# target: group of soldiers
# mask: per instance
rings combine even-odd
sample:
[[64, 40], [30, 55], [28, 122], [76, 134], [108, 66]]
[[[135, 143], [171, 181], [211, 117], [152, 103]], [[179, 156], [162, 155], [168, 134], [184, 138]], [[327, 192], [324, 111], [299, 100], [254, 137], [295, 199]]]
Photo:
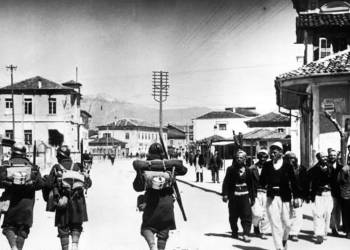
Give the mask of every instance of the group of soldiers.
[[[289, 151], [283, 154], [283, 146], [279, 141], [270, 145], [269, 152], [265, 149], [260, 150], [257, 155], [258, 161], [250, 167], [246, 162], [246, 153], [240, 149], [235, 155], [232, 166], [227, 169], [222, 188], [222, 197], [224, 202], [228, 202], [230, 224], [233, 238], [239, 238], [237, 222], [239, 217], [243, 230], [243, 241], [250, 242], [250, 230], [253, 223], [254, 234], [266, 240], [267, 234], [271, 233], [276, 250], [287, 249], [287, 240], [298, 241], [298, 235], [301, 229], [303, 221], [303, 203], [310, 203], [312, 207], [315, 243], [320, 244], [327, 239], [328, 229], [332, 229], [332, 235], [339, 236], [339, 231], [343, 229], [346, 238], [350, 239], [350, 175], [349, 166], [342, 166], [339, 161], [338, 152], [332, 149], [328, 149], [328, 154], [320, 152], [316, 155], [317, 163], [308, 169], [300, 165], [295, 154]], [[342, 216], [343, 227], [339, 227]]]
[[[11, 250], [19, 250], [23, 249], [24, 243], [30, 232], [33, 222], [33, 212], [35, 200], [35, 191], [42, 190], [43, 198], [47, 202], [46, 211], [55, 212], [55, 226], [57, 227], [58, 235], [63, 250], [68, 250], [70, 243], [70, 235], [72, 240], [72, 249], [77, 250], [83, 223], [87, 221], [87, 213], [84, 190], [91, 186], [91, 179], [81, 163], [74, 163], [70, 156], [70, 149], [66, 146], [60, 146], [57, 150], [57, 162], [52, 168], [49, 174], [42, 176], [37, 165], [33, 164], [26, 156], [26, 149], [23, 145], [17, 144], [13, 144], [11, 151], [11, 156], [9, 160], [1, 166], [0, 177], [0, 188], [4, 189], [0, 199], [0, 209], [3, 216], [2, 232], [7, 239]], [[50, 245], [45, 247], [45, 249], [51, 249]], [[69, 178], [72, 172], [75, 177]], [[25, 169], [29, 169], [29, 172], [25, 173]]]

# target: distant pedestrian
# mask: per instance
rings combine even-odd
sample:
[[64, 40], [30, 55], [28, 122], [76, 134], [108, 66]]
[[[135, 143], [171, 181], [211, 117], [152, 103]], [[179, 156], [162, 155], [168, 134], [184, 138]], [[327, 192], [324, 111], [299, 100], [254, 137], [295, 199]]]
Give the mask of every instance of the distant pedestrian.
[[251, 171], [246, 165], [246, 153], [243, 151], [238, 151], [235, 156], [233, 164], [226, 170], [226, 175], [223, 182], [222, 191], [223, 201], [226, 202], [228, 201], [229, 215], [229, 220], [233, 238], [238, 238], [238, 228], [237, 223], [239, 218], [243, 229], [243, 241], [247, 242], [251, 241], [249, 237], [252, 221], [252, 217], [251, 206], [254, 204], [256, 196], [256, 186], [253, 180], [255, 180]]
[[194, 158], [194, 163], [196, 175], [196, 182], [203, 182], [203, 168], [205, 163], [203, 154], [200, 153], [200, 150], [197, 150], [195, 155]]
[[[38, 167], [33, 165], [26, 157], [26, 148], [22, 145], [16, 143], [12, 148], [11, 156], [9, 160], [9, 164], [8, 171], [4, 171], [3, 173], [10, 172], [11, 165], [16, 165], [17, 169], [23, 166], [23, 172], [14, 172], [12, 176], [0, 176], [0, 187], [5, 189], [2, 198], [9, 201], [9, 205], [5, 214], [2, 226], [4, 236], [5, 235], [12, 250], [23, 250], [24, 243], [28, 236], [33, 223], [33, 211], [35, 200], [35, 192], [43, 187], [43, 183], [40, 172]], [[29, 173], [24, 170], [24, 169], [29, 167]]]
[[185, 159], [187, 165], [189, 161], [189, 153], [186, 149], [185, 155]]
[[112, 165], [114, 165], [115, 158], [115, 154], [113, 153], [109, 153], [108, 157], [109, 157], [110, 160]]
[[313, 203], [313, 211], [314, 233], [316, 237], [316, 243], [319, 244], [323, 243], [327, 236], [331, 218], [331, 214], [333, 207], [333, 202], [331, 192], [331, 187], [333, 179], [334, 170], [333, 167], [327, 164], [327, 154], [320, 152], [315, 155], [318, 161], [308, 172], [310, 183], [310, 198]]
[[268, 151], [265, 149], [260, 149], [257, 155], [258, 162], [254, 164], [250, 167], [250, 171], [252, 171], [253, 176], [255, 179], [255, 183], [257, 183], [257, 196], [255, 199], [254, 206], [252, 206], [252, 222], [254, 227], [254, 231], [255, 235], [263, 239], [267, 239], [267, 234], [271, 232], [270, 224], [267, 216], [266, 209], [266, 204], [267, 198], [266, 193], [266, 189], [260, 185], [260, 177], [263, 167], [266, 162], [268, 158]]
[[271, 161], [268, 161], [263, 168], [260, 178], [260, 184], [267, 189], [267, 213], [271, 227], [272, 235], [275, 247], [278, 250], [287, 249], [287, 243], [291, 227], [291, 211], [292, 197], [295, 200], [300, 198], [296, 185], [295, 175], [291, 166], [283, 161], [283, 145], [279, 142], [275, 142], [270, 147], [270, 155]]
[[220, 170], [223, 164], [222, 160], [218, 154], [218, 151], [216, 151], [215, 150], [214, 155], [212, 155], [209, 161], [209, 169], [211, 170], [212, 178], [212, 182], [215, 183], [215, 182], [220, 183], [219, 176], [219, 168]]

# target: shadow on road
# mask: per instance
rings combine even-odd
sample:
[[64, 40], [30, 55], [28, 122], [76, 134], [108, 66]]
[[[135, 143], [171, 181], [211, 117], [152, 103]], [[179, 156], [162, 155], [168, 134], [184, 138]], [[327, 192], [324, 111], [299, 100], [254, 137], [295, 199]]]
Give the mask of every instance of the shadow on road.
[[310, 220], [308, 221], [313, 221], [313, 217], [312, 216], [303, 214], [303, 219]]
[[237, 245], [233, 245], [234, 248], [245, 250], [269, 250], [264, 248], [253, 246], [247, 246]]
[[205, 236], [210, 236], [219, 237], [228, 238], [232, 238], [230, 233], [205, 233]]

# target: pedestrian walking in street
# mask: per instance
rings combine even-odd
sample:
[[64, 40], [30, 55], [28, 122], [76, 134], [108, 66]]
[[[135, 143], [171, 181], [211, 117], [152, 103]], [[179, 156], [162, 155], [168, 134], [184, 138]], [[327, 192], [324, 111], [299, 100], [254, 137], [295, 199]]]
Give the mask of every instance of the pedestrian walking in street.
[[72, 250], [78, 250], [80, 236], [83, 230], [83, 223], [88, 221], [87, 208], [84, 193], [84, 189], [91, 187], [91, 180], [88, 174], [84, 172], [84, 169], [81, 163], [75, 163], [71, 160], [69, 146], [60, 146], [57, 150], [57, 163], [53, 166], [47, 179], [47, 185], [53, 192], [56, 200], [55, 221], [55, 225], [58, 231], [58, 236], [60, 239], [62, 250], [69, 250], [70, 235], [72, 239]]
[[214, 155], [211, 156], [209, 162], [209, 169], [211, 170], [212, 178], [212, 182], [215, 183], [215, 182], [220, 183], [219, 178], [219, 169], [222, 167], [223, 163], [221, 158], [218, 154], [218, 151], [215, 151]]
[[267, 234], [271, 232], [270, 224], [267, 216], [266, 209], [266, 202], [267, 198], [266, 193], [266, 189], [260, 185], [260, 177], [262, 169], [268, 158], [268, 151], [265, 149], [261, 149], [257, 155], [258, 161], [250, 167], [250, 171], [252, 171], [253, 177], [256, 184], [257, 182], [257, 196], [255, 199], [254, 205], [252, 207], [252, 222], [254, 227], [254, 231], [255, 235], [263, 239], [267, 239]]
[[203, 182], [203, 168], [205, 164], [204, 158], [203, 154], [200, 153], [200, 150], [197, 150], [195, 155], [194, 158], [194, 163], [196, 175], [196, 182]]
[[291, 227], [291, 205], [292, 199], [298, 199], [300, 194], [297, 192], [295, 176], [292, 167], [287, 163], [283, 161], [283, 145], [279, 142], [275, 142], [270, 147], [270, 155], [271, 161], [266, 162], [265, 166], [263, 167], [260, 179], [260, 184], [267, 189], [267, 213], [271, 227], [272, 235], [275, 247], [278, 250], [287, 249], [287, 243]]
[[332, 235], [335, 236], [339, 236], [339, 232], [341, 227], [341, 200], [340, 189], [339, 184], [337, 180], [338, 175], [341, 170], [343, 166], [337, 161], [338, 155], [337, 151], [330, 149], [328, 153], [328, 164], [334, 169], [333, 173], [331, 187], [331, 191], [333, 202], [333, 209], [332, 209], [330, 225], [332, 231]]
[[312, 213], [313, 211], [314, 232], [316, 239], [316, 243], [319, 244], [323, 243], [327, 236], [331, 218], [331, 214], [333, 207], [333, 202], [331, 192], [331, 188], [333, 179], [334, 171], [333, 167], [327, 164], [327, 156], [324, 152], [320, 152], [315, 155], [318, 161], [315, 166], [308, 170], [308, 174], [310, 182], [310, 197], [313, 204]]
[[243, 229], [243, 241], [247, 242], [251, 241], [249, 237], [252, 221], [252, 216], [251, 207], [254, 203], [256, 196], [256, 184], [254, 184], [254, 178], [252, 173], [246, 164], [246, 153], [243, 151], [238, 151], [235, 156], [232, 166], [227, 169], [222, 188], [222, 193], [223, 201], [228, 202], [229, 216], [229, 220], [233, 238], [238, 238], [238, 228], [237, 223], [239, 218]]
[[344, 231], [346, 235], [346, 238], [350, 239], [350, 167], [347, 163], [347, 165], [343, 167], [341, 171], [339, 172], [337, 180], [340, 188], [341, 201], [342, 215]]
[[[164, 250], [169, 236], [169, 231], [176, 229], [174, 210], [173, 181], [173, 176], [165, 174], [167, 172], [159, 171], [159, 177], [158, 179], [154, 174], [152, 180], [146, 180], [142, 181], [142, 176], [139, 172], [134, 181], [134, 189], [137, 191], [142, 191], [146, 188], [146, 193], [138, 198], [138, 209], [143, 212], [141, 230], [141, 234], [145, 239], [148, 244], [150, 250]], [[160, 143], [154, 143], [150, 146], [146, 161], [157, 160], [163, 160], [165, 157], [165, 153]], [[183, 167], [179, 170], [186, 173], [187, 169]], [[167, 183], [167, 185], [158, 185], [161, 179], [163, 184]], [[157, 237], [157, 243], [155, 239], [155, 234]], [[157, 171], [149, 171], [153, 173]]]
[[298, 160], [296, 156], [293, 152], [288, 151], [285, 155], [284, 160], [292, 166], [295, 176], [296, 180], [296, 184], [298, 191], [301, 195], [301, 199], [293, 199], [291, 214], [292, 212], [291, 224], [290, 239], [293, 241], [298, 241], [298, 236], [300, 232], [302, 226], [303, 220], [303, 206], [304, 201], [308, 199], [308, 187], [309, 189], [308, 182], [307, 171], [306, 167], [298, 164]]
[[[6, 200], [10, 203], [5, 214], [2, 226], [4, 236], [5, 235], [12, 250], [19, 250], [23, 249], [24, 243], [30, 232], [33, 222], [33, 211], [35, 200], [35, 191], [42, 189], [43, 183], [40, 172], [38, 167], [34, 165], [26, 158], [26, 148], [20, 144], [14, 144], [12, 148], [11, 158], [9, 160], [9, 166], [1, 172], [0, 183], [0, 187], [5, 189], [2, 195], [2, 200]], [[20, 167], [24, 169], [20, 172], [13, 172]], [[12, 171], [12, 166], [15, 165], [15, 166]]]

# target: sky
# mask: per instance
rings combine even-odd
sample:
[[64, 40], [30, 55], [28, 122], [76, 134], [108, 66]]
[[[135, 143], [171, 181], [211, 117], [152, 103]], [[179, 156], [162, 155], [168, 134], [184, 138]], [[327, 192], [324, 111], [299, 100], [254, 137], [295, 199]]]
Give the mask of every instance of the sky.
[[150, 107], [157, 106], [152, 97], [152, 71], [164, 70], [169, 72], [169, 98], [163, 107], [170, 108], [196, 107], [201, 106], [219, 110], [226, 107], [247, 106], [255, 106], [261, 112], [277, 110], [274, 85], [274, 78], [280, 74], [298, 67], [296, 56], [302, 56], [301, 45], [295, 45], [295, 21], [296, 13], [292, 6], [292, 0], [74, 0], [31, 0], [21, 1], [0, 0], [0, 87], [10, 84], [10, 73], [5, 66], [12, 64], [18, 67], [14, 74], [14, 82], [39, 75], [50, 80], [60, 83], [70, 80], [75, 80], [75, 68], [78, 67], [78, 81], [83, 84], [82, 95], [101, 95]]

